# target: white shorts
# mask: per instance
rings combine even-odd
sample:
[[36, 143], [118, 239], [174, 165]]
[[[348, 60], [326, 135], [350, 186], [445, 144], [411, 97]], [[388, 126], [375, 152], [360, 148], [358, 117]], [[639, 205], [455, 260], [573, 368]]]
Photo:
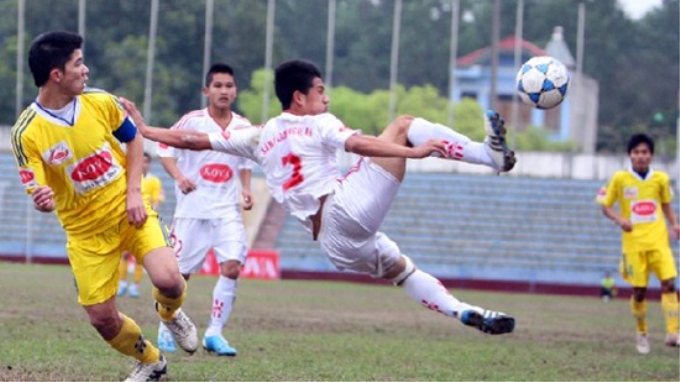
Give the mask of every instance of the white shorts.
[[335, 186], [333, 194], [329, 195], [324, 204], [319, 239], [321, 246], [337, 269], [341, 271], [351, 271], [370, 275], [374, 277], [381, 277], [390, 272], [401, 256], [400, 250], [395, 242], [378, 230], [390, 208], [401, 183], [392, 175], [366, 158], [362, 158]]
[[174, 219], [171, 235], [174, 242], [173, 247], [178, 260], [179, 269], [182, 274], [190, 274], [200, 270], [205, 260], [208, 251], [212, 248], [219, 264], [231, 260], [236, 260], [243, 264], [247, 254], [246, 236], [241, 214], [234, 214], [233, 218], [207, 219], [180, 218]]

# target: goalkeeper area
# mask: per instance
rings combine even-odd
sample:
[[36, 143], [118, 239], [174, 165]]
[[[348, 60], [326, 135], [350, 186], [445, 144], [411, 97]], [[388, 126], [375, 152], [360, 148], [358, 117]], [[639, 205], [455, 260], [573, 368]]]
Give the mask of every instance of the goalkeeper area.
[[[627, 298], [604, 304], [599, 298], [456, 291], [457, 297], [513, 313], [519, 323], [512, 336], [488, 336], [465, 327], [456, 320], [429, 312], [408, 299], [400, 289], [394, 287], [330, 282], [241, 280], [237, 305], [224, 333], [239, 346], [240, 356], [233, 358], [208, 356], [201, 348], [193, 357], [182, 353], [168, 354], [170, 380], [599, 380], [679, 380], [678, 351], [663, 345], [663, 319], [658, 301], [648, 301], [651, 355], [644, 357], [636, 353], [630, 319]], [[0, 263], [0, 289], [3, 295], [0, 316], [0, 380], [123, 380], [131, 365], [130, 360], [102, 344], [98, 334], [89, 324], [84, 310], [78, 305], [71, 270], [65, 266], [43, 266]], [[141, 299], [118, 299], [119, 308], [136, 318], [147, 337], [154, 339], [157, 331], [157, 316], [153, 309], [148, 278], [144, 279]], [[185, 308], [199, 326], [199, 331], [204, 330], [214, 278], [196, 276], [191, 282]]]

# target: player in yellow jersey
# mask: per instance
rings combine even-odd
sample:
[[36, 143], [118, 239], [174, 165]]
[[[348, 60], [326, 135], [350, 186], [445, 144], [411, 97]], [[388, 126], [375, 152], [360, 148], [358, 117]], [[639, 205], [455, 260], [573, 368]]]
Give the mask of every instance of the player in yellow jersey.
[[[143, 177], [141, 185], [143, 197], [147, 199], [154, 210], [157, 211], [160, 204], [164, 199], [164, 195], [161, 182], [159, 178], [149, 173], [151, 158], [150, 154], [144, 152], [144, 159], [142, 171]], [[133, 276], [133, 281], [129, 286], [127, 282], [129, 253], [125, 252], [122, 257], [119, 268], [119, 287], [117, 296], [122, 297], [127, 292], [130, 297], [139, 298], [139, 284], [143, 277], [144, 272], [142, 263], [136, 262]]]
[[[677, 272], [670, 245], [666, 219], [670, 222], [674, 238], [680, 238], [680, 226], [670, 204], [673, 196], [668, 175], [660, 171], [653, 170], [650, 166], [654, 152], [654, 141], [646, 134], [636, 134], [629, 140], [628, 151], [632, 166], [627, 170], [616, 172], [606, 187], [601, 189], [597, 199], [602, 206], [603, 213], [622, 228], [622, 251], [621, 272], [624, 279], [632, 285], [631, 309], [637, 323], [637, 351], [646, 355], [650, 350], [646, 317], [646, 291], [651, 271], [661, 281], [662, 293], [661, 302], [667, 327], [666, 346], [679, 346], [678, 325], [678, 298], [675, 286]], [[613, 207], [617, 202], [619, 206], [618, 213]]]
[[[21, 179], [37, 210], [47, 213], [55, 211], [67, 235], [67, 252], [76, 283], [79, 302], [87, 312], [91, 324], [108, 344], [121, 353], [135, 358], [138, 362], [127, 380], [140, 381], [156, 378], [165, 373], [167, 362], [158, 349], [145, 339], [135, 321], [118, 311], [115, 298], [118, 284], [118, 267], [123, 250], [133, 252], [144, 265], [154, 286], [155, 307], [160, 317], [171, 329], [181, 347], [190, 352], [197, 350], [198, 340], [195, 326], [180, 308], [186, 293], [186, 284], [180, 274], [174, 254], [168, 243], [156, 214], [142, 198], [141, 189], [143, 141], [135, 126], [126, 116], [116, 98], [106, 92], [85, 90], [89, 70], [83, 61], [81, 36], [68, 32], [48, 32], [37, 37], [31, 44], [28, 61], [35, 85], [40, 88], [37, 98], [21, 115], [12, 130], [12, 143]], [[127, 154], [122, 150], [121, 142], [127, 144]]]

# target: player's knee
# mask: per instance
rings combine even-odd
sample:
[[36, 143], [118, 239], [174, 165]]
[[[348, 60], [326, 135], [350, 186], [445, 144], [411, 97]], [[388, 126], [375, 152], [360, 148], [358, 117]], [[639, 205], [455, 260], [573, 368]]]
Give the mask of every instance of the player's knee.
[[154, 281], [154, 285], [163, 295], [171, 298], [175, 298], [181, 296], [184, 290], [185, 282], [183, 277], [180, 273], [176, 273], [172, 272], [162, 276], [158, 278]]
[[401, 115], [394, 120], [393, 125], [395, 129], [398, 129], [399, 133], [405, 134], [407, 133], [410, 126], [414, 119], [414, 117], [409, 115]]
[[675, 279], [670, 279], [668, 280], [664, 280], [661, 282], [662, 292], [663, 293], [672, 293], [676, 291], [675, 283]]
[[634, 288], [633, 291], [633, 297], [636, 302], [641, 302], [645, 299], [646, 293], [646, 288]]
[[239, 278], [240, 272], [240, 263], [236, 261], [227, 261], [226, 263], [222, 264], [221, 269], [221, 275], [228, 278], [235, 280]]
[[97, 330], [104, 339], [109, 340], [115, 337], [120, 330], [120, 327], [122, 323], [117, 312], [108, 310], [96, 310], [88, 312], [91, 325]]

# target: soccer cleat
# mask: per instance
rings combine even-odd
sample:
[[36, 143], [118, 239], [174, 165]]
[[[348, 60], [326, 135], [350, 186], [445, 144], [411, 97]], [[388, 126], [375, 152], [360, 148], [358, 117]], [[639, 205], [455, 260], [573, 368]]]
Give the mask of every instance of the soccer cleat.
[[203, 342], [203, 347], [207, 352], [215, 354], [219, 356], [235, 356], [238, 354], [236, 349], [230, 346], [228, 342], [223, 336], [219, 335], [217, 336], [204, 337]]
[[126, 382], [138, 382], [155, 381], [159, 380], [159, 378], [167, 373], [167, 362], [164, 356], [161, 354], [158, 362], [145, 364], [139, 361], [138, 360], [132, 372], [126, 380]]
[[637, 351], [641, 354], [648, 354], [650, 351], [650, 347], [648, 339], [646, 334], [640, 333], [638, 333], [637, 336], [636, 345]]
[[159, 349], [166, 353], [173, 353], [177, 351], [174, 340], [172, 332], [166, 327], [164, 323], [160, 322], [159, 325], [157, 344]]
[[127, 285], [121, 284], [119, 287], [118, 291], [116, 295], [118, 297], [123, 297], [127, 291]]
[[138, 285], [136, 284], [131, 284], [129, 288], [128, 289], [128, 295], [133, 298], [138, 298], [140, 297]]
[[677, 333], [667, 333], [665, 340], [665, 345], [671, 347], [676, 347], [680, 346], [680, 335]]
[[173, 319], [168, 321], [162, 320], [173, 335], [174, 339], [180, 347], [188, 353], [192, 354], [198, 349], [198, 339], [197, 328], [190, 319], [183, 311], [182, 309], [177, 309]]
[[484, 310], [480, 312], [476, 310], [471, 309], [461, 312], [460, 319], [464, 325], [474, 327], [485, 333], [493, 335], [503, 334], [513, 332], [515, 325], [515, 319], [503, 313], [489, 310]]
[[496, 168], [500, 172], [505, 172], [509, 171], [514, 167], [516, 160], [514, 151], [510, 150], [508, 147], [505, 139], [507, 131], [504, 125], [504, 121], [499, 114], [492, 110], [488, 110], [486, 114], [485, 123], [485, 129], [487, 136], [484, 142], [487, 152], [492, 158]]

